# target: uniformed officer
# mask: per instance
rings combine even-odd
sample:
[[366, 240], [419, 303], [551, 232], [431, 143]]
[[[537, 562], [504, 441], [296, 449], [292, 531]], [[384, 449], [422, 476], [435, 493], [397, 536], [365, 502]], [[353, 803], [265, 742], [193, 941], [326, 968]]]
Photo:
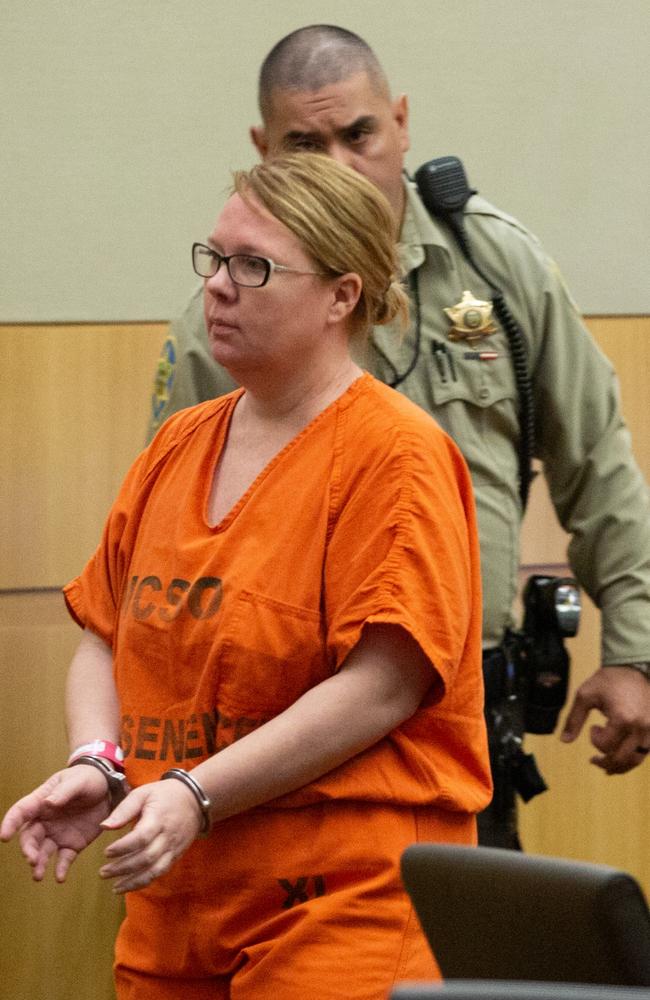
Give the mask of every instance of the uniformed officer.
[[[403, 174], [403, 158], [409, 147], [407, 96], [392, 98], [381, 66], [363, 39], [341, 28], [316, 25], [293, 32], [274, 46], [262, 66], [258, 88], [262, 125], [251, 129], [252, 139], [262, 158], [287, 150], [323, 151], [366, 175], [385, 192], [394, 210], [403, 268], [411, 291], [412, 324], [404, 338], [384, 327], [375, 329], [363, 362], [368, 369], [432, 413], [461, 447], [471, 471], [477, 502], [483, 567], [486, 698], [496, 790], [492, 807], [478, 819], [481, 843], [518, 847], [514, 788], [503, 740], [503, 672], [508, 670], [504, 641], [510, 628], [517, 581], [522, 504], [519, 455], [520, 405], [508, 338], [491, 305], [495, 286], [503, 290], [511, 314], [523, 332], [534, 410], [535, 455], [541, 460], [558, 518], [572, 536], [568, 555], [574, 574], [602, 612], [602, 664], [579, 688], [564, 724], [562, 740], [575, 740], [592, 708], [603, 712], [606, 723], [592, 727], [593, 763], [609, 773], [622, 773], [642, 763], [650, 744], [650, 507], [646, 485], [635, 462], [617, 398], [615, 373], [585, 328], [553, 262], [523, 225], [474, 194], [465, 207], [465, 229], [480, 274], [469, 264], [448, 224], [427, 211], [415, 185]], [[183, 315], [171, 325], [156, 372], [150, 434], [174, 411], [231, 390], [234, 383], [209, 355], [203, 319], [201, 290], [197, 290]], [[506, 720], [511, 749], [522, 737], [521, 711]]]

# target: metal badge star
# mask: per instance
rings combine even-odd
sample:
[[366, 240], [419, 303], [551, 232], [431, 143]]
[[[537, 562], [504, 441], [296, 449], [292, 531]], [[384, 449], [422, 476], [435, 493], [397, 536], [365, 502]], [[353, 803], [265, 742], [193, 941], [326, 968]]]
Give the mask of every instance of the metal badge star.
[[464, 290], [461, 301], [457, 305], [443, 309], [452, 322], [452, 328], [448, 332], [449, 339], [453, 341], [465, 340], [472, 344], [484, 337], [496, 332], [497, 328], [492, 321], [492, 314], [493, 306], [491, 302], [476, 299], [469, 290]]

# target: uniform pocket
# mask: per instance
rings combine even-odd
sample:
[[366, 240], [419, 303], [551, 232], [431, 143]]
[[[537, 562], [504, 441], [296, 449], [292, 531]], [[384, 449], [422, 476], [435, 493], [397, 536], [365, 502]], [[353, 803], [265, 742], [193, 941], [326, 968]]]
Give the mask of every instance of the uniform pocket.
[[467, 345], [441, 343], [442, 351], [435, 351], [436, 342], [431, 345], [431, 356], [429, 368], [434, 406], [440, 406], [455, 400], [463, 400], [482, 409], [516, 397], [517, 393], [512, 363], [507, 347], [499, 343], [472, 348]]
[[495, 338], [495, 344], [472, 348], [464, 344], [440, 344], [445, 350], [431, 351], [429, 362], [429, 410], [460, 447], [470, 467], [475, 487], [482, 483], [494, 483], [516, 476], [518, 471], [517, 444], [519, 438], [518, 395], [512, 362], [506, 347]]
[[220, 667], [219, 706], [267, 718], [277, 714], [293, 703], [300, 695], [326, 678], [330, 672], [327, 665], [325, 633], [321, 615], [313, 610], [286, 604], [270, 597], [243, 590], [238, 596], [230, 613]]

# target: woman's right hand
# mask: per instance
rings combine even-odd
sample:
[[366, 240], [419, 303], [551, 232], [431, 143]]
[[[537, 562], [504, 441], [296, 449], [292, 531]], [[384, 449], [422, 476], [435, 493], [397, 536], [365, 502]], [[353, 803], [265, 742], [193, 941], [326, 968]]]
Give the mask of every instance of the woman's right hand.
[[22, 853], [31, 866], [34, 880], [42, 881], [51, 857], [55, 857], [54, 875], [58, 882], [63, 882], [76, 856], [102, 832], [101, 823], [111, 812], [106, 779], [95, 767], [80, 764], [57, 772], [32, 792], [15, 803], [7, 812], [0, 827], [0, 840], [7, 841], [17, 834]]

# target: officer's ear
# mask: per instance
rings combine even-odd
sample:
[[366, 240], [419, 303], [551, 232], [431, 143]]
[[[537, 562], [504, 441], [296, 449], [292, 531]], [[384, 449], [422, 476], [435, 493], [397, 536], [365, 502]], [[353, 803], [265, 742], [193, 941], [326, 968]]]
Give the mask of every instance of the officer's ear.
[[399, 139], [400, 149], [402, 153], [406, 153], [410, 147], [409, 122], [409, 108], [407, 95], [403, 93], [392, 101], [391, 109], [393, 120], [397, 128]]
[[266, 136], [265, 129], [261, 126], [252, 126], [249, 131], [249, 134], [252, 142], [261, 158], [261, 159], [265, 159], [268, 153], [268, 142]]

